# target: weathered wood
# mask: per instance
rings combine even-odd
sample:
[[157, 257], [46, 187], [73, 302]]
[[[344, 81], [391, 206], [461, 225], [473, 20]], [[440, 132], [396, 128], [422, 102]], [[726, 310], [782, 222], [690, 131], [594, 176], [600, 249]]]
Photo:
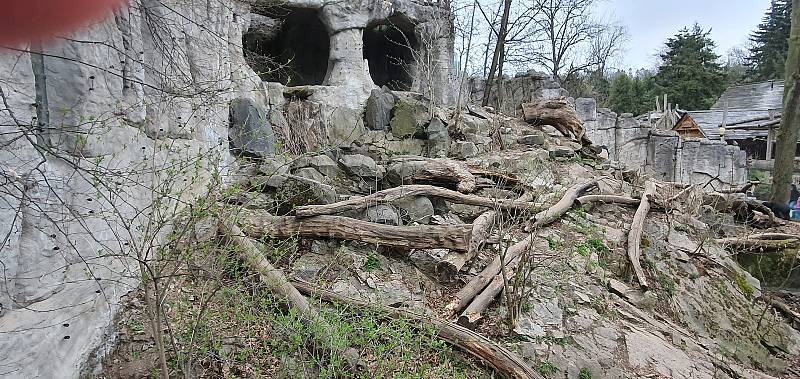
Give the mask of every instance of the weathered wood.
[[436, 271], [439, 276], [446, 278], [451, 278], [457, 274], [468, 262], [475, 258], [480, 250], [490, 237], [492, 227], [493, 227], [499, 212], [494, 211], [487, 211], [473, 221], [471, 237], [468, 249], [466, 253], [461, 253], [452, 251], [446, 255], [436, 266]]
[[242, 221], [245, 225], [244, 229], [247, 235], [258, 237], [267, 236], [275, 238], [287, 238], [295, 236], [311, 238], [349, 240], [407, 249], [430, 249], [437, 248], [468, 251], [472, 225], [420, 226], [392, 226], [373, 223], [344, 217], [332, 216], [320, 216], [305, 218], [298, 218], [290, 216], [275, 216], [259, 211], [250, 211], [244, 214]]
[[522, 111], [524, 120], [530, 124], [539, 125], [551, 125], [561, 132], [565, 136], [569, 137], [572, 135], [584, 145], [591, 145], [591, 143], [585, 135], [584, 129], [575, 109], [564, 97], [552, 99], [540, 99], [534, 102], [522, 104]]
[[585, 195], [587, 196], [582, 196], [576, 199], [577, 204], [582, 205], [589, 205], [595, 203], [615, 204], [630, 205], [638, 205], [640, 203], [640, 199], [625, 196], [615, 195]]
[[656, 185], [653, 181], [647, 180], [640, 204], [633, 218], [631, 229], [628, 235], [628, 246], [627, 253], [635, 274], [640, 285], [644, 289], [648, 288], [648, 284], [641, 264], [641, 241], [645, 219], [651, 208], [650, 197], [655, 195], [656, 191]]
[[349, 211], [361, 210], [380, 203], [389, 203], [406, 197], [419, 196], [429, 196], [441, 198], [452, 202], [469, 205], [481, 206], [489, 208], [523, 210], [535, 209], [535, 205], [527, 201], [494, 199], [466, 194], [431, 185], [405, 185], [377, 192], [367, 196], [351, 199], [327, 205], [311, 205], [299, 207], [295, 210], [295, 215], [302, 218], [316, 216], [338, 214]]
[[469, 166], [469, 171], [474, 175], [486, 177], [496, 181], [499, 184], [507, 186], [516, 186], [521, 184], [518, 178], [514, 176], [505, 174], [498, 172], [483, 169], [479, 167]]
[[596, 180], [591, 180], [591, 181], [579, 183], [569, 188], [558, 202], [549, 208], [543, 211], [538, 213], [534, 216], [532, 225], [526, 227], [526, 231], [530, 231], [553, 223], [566, 213], [573, 205], [577, 199], [590, 189], [594, 188], [598, 185]]
[[765, 233], [739, 237], [733, 237], [718, 239], [714, 239], [717, 244], [735, 252], [739, 250], [754, 251], [775, 251], [800, 246], [800, 237], [794, 235], [778, 233]]
[[414, 321], [419, 325], [432, 327], [438, 337], [462, 350], [490, 366], [503, 378], [518, 379], [544, 379], [541, 375], [536, 372], [520, 357], [506, 348], [473, 331], [435, 317], [418, 313], [410, 310], [388, 307], [351, 298], [337, 294], [327, 290], [316, 288], [307, 283], [295, 282], [294, 285], [302, 292], [329, 302], [337, 302], [384, 313], [387, 319], [406, 319]]
[[499, 253], [486, 268], [468, 283], [456, 294], [454, 298], [445, 308], [446, 313], [451, 317], [460, 312], [472, 302], [474, 298], [480, 294], [488, 284], [492, 281], [500, 274], [503, 264], [508, 264], [517, 260], [515, 259], [532, 246], [535, 239], [535, 235], [531, 235], [510, 247], [506, 251], [503, 263]]
[[316, 323], [323, 326], [321, 335], [316, 337], [321, 341], [330, 341], [331, 333], [329, 327], [324, 327], [328, 325], [315, 308], [311, 307], [308, 301], [288, 280], [282, 270], [273, 266], [258, 249], [251, 239], [246, 236], [238, 226], [231, 221], [225, 220], [220, 223], [220, 229], [231, 242], [239, 247], [239, 255], [254, 271], [258, 273], [262, 282], [267, 285], [268, 290], [289, 304], [291, 308], [295, 309], [300, 317], [308, 327]]
[[[458, 319], [458, 324], [467, 328], [474, 329], [476, 323], [482, 318], [485, 311], [488, 307], [501, 292], [504, 288], [504, 282], [502, 274], [498, 274], [492, 280], [472, 301], [467, 307]], [[522, 256], [518, 255], [506, 265], [506, 272], [509, 279], [514, 276], [521, 257]]]
[[448, 188], [451, 188], [463, 193], [471, 193], [475, 191], [477, 182], [474, 175], [470, 171], [469, 167], [464, 162], [443, 158], [427, 158], [416, 156], [400, 156], [392, 159], [392, 163], [409, 162], [422, 162], [423, 164], [415, 168], [409, 179], [415, 184], [431, 184]]

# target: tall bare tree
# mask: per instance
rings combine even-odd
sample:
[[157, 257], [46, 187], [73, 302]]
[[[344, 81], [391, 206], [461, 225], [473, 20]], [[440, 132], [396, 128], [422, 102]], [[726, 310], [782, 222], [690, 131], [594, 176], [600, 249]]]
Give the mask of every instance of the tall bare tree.
[[592, 67], [597, 64], [579, 56], [580, 49], [603, 32], [603, 26], [591, 17], [591, 9], [597, 0], [542, 0], [540, 3], [541, 11], [537, 21], [544, 40], [540, 47], [531, 50], [533, 63], [547, 68], [550, 74], [557, 80], [562, 79], [582, 70]]
[[789, 188], [794, 170], [794, 161], [800, 129], [800, 0], [792, 0], [792, 26], [790, 35], [788, 56], [786, 62], [785, 87], [782, 118], [777, 137], [777, 144], [775, 166], [771, 196], [771, 202], [787, 202], [789, 198]]
[[482, 105], [487, 106], [489, 102], [491, 89], [500, 65], [501, 65], [504, 58], [505, 47], [509, 16], [512, 4], [512, 0], [504, 0], [503, 7], [503, 14], [501, 18], [499, 30], [497, 34], [497, 39], [491, 65], [485, 86]]

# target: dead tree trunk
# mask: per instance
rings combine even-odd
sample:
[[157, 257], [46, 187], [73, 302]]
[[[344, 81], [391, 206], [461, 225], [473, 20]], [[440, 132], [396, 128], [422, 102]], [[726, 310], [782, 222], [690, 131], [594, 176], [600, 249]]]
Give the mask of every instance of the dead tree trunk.
[[532, 103], [522, 103], [522, 110], [524, 119], [527, 123], [535, 125], [550, 125], [554, 127], [566, 137], [573, 137], [578, 141], [585, 145], [591, 145], [591, 143], [585, 135], [584, 129], [575, 109], [564, 97], [553, 99], [541, 99]]
[[371, 309], [383, 312], [391, 319], [406, 319], [416, 321], [420, 326], [427, 325], [432, 327], [438, 337], [459, 348], [492, 367], [501, 377], [512, 379], [545, 379], [536, 372], [519, 356], [502, 346], [477, 333], [449, 322], [430, 316], [403, 309], [391, 308], [350, 298], [325, 290], [317, 289], [306, 283], [295, 283], [294, 285], [300, 290], [309, 295], [318, 297], [326, 301], [348, 304], [361, 308]]
[[[391, 163], [397, 163], [406, 162], [413, 165], [414, 170], [410, 177], [400, 179], [409, 180], [415, 184], [430, 184], [453, 189], [463, 193], [471, 193], [475, 191], [476, 187], [476, 178], [470, 171], [469, 167], [463, 162], [450, 159], [436, 159], [411, 156], [393, 158]], [[411, 162], [424, 163], [418, 166]]]
[[370, 195], [326, 205], [317, 205], [301, 206], [296, 209], [295, 216], [304, 218], [316, 216], [338, 214], [349, 211], [361, 210], [377, 204], [393, 202], [403, 198], [415, 196], [429, 196], [441, 198], [456, 203], [502, 209], [525, 210], [533, 209], [535, 204], [522, 200], [500, 200], [464, 194], [443, 188], [429, 185], [405, 185], [377, 192]]
[[227, 238], [240, 249], [240, 257], [258, 273], [262, 282], [266, 284], [271, 292], [288, 303], [290, 307], [296, 310], [303, 321], [309, 327], [313, 324], [323, 325], [323, 331], [321, 336], [317, 336], [321, 342], [330, 341], [331, 335], [330, 328], [324, 327], [326, 323], [316, 310], [312, 308], [307, 300], [287, 279], [283, 271], [273, 266], [263, 255], [256, 246], [242, 231], [237, 225], [230, 221], [222, 221], [219, 228], [224, 231]]
[[535, 215], [533, 219], [534, 223], [525, 229], [528, 231], [548, 225], [557, 220], [570, 209], [578, 198], [590, 189], [597, 187], [597, 183], [596, 179], [591, 181], [577, 184], [569, 188], [561, 199], [553, 206]]
[[648, 286], [645, 274], [641, 265], [641, 242], [644, 224], [645, 219], [651, 208], [650, 201], [650, 197], [655, 195], [656, 189], [656, 184], [652, 181], [647, 181], [642, 196], [640, 204], [633, 218], [631, 229], [628, 235], [628, 256], [637, 279], [642, 288], [646, 289]]
[[386, 246], [409, 249], [430, 249], [437, 248], [461, 251], [468, 251], [470, 236], [472, 229], [471, 225], [423, 226], [409, 226], [405, 227], [384, 225], [344, 217], [332, 216], [319, 216], [301, 219], [289, 216], [274, 216], [262, 211], [249, 211], [243, 218], [247, 235], [258, 237], [287, 238], [296, 236], [310, 238], [359, 241]]
[[500, 255], [496, 256], [492, 262], [478, 275], [457, 293], [454, 299], [444, 308], [450, 317], [460, 312], [472, 302], [486, 287], [491, 282], [500, 274], [503, 263], [508, 264], [515, 261], [520, 255], [532, 246], [535, 236], [532, 235], [510, 247], [505, 254], [505, 262], [502, 262]]
[[470, 244], [466, 254], [450, 251], [437, 265], [436, 270], [439, 275], [446, 278], [451, 278], [457, 274], [468, 262], [475, 258], [489, 237], [493, 226], [498, 215], [497, 211], [487, 211], [473, 221]]

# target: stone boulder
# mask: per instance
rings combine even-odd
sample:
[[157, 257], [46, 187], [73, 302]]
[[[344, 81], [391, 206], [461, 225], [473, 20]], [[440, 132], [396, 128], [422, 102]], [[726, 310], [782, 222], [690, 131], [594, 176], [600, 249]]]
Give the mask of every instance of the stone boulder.
[[309, 167], [298, 169], [295, 173], [296, 176], [307, 179], [326, 184], [329, 184], [329, 179], [319, 171], [313, 168]]
[[229, 114], [230, 129], [229, 134], [232, 147], [245, 153], [263, 156], [275, 153], [275, 137], [271, 126], [268, 120], [266, 111], [264, 107], [251, 99], [245, 98], [239, 98], [233, 100], [230, 105]]
[[457, 141], [452, 143], [450, 149], [450, 156], [460, 159], [465, 159], [474, 157], [479, 154], [479, 150], [475, 143], [467, 141]]
[[334, 177], [341, 176], [343, 173], [335, 161], [328, 156], [323, 154], [310, 156], [303, 156], [296, 159], [291, 165], [292, 169], [296, 169], [310, 167], [315, 169], [327, 177]]
[[385, 169], [377, 164], [372, 158], [362, 155], [356, 154], [354, 155], [344, 155], [339, 160], [339, 164], [349, 173], [356, 176], [361, 177], [377, 178], [382, 179], [385, 173]]
[[397, 186], [405, 184], [410, 184], [415, 173], [424, 167], [428, 163], [424, 161], [420, 160], [418, 161], [402, 161], [389, 165], [386, 170], [386, 180], [392, 185]]
[[414, 135], [418, 130], [422, 128], [429, 119], [427, 110], [421, 103], [412, 99], [399, 99], [394, 109], [394, 115], [390, 123], [392, 134], [398, 138], [406, 138]]
[[394, 206], [387, 204], [381, 204], [368, 208], [365, 213], [365, 220], [370, 222], [387, 225], [400, 226], [400, 217]]
[[330, 144], [334, 146], [349, 146], [367, 132], [360, 112], [361, 111], [345, 107], [338, 107], [332, 112], [328, 118], [328, 135]]
[[517, 143], [522, 145], [533, 146], [542, 146], [545, 142], [545, 138], [544, 133], [536, 131], [530, 134], [525, 135], [517, 139]]
[[388, 128], [392, 117], [392, 110], [395, 104], [395, 98], [391, 91], [385, 88], [371, 90], [372, 91], [366, 105], [365, 116], [367, 127], [372, 130], [384, 130]]
[[446, 157], [450, 147], [451, 141], [447, 126], [440, 118], [434, 118], [425, 126], [425, 131], [427, 154], [428, 157]]
[[407, 223], [415, 222], [421, 224], [429, 224], [431, 219], [434, 214], [434, 208], [433, 204], [429, 198], [422, 196], [416, 196], [414, 197], [404, 198], [393, 203], [399, 211], [401, 218]]

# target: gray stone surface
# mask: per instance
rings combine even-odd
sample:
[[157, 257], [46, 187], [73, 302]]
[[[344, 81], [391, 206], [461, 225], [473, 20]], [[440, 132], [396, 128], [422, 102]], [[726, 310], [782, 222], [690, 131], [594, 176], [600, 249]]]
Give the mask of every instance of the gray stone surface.
[[450, 151], [450, 155], [456, 158], [463, 159], [472, 158], [479, 154], [479, 150], [475, 143], [467, 141], [456, 141], [451, 144]]
[[429, 224], [434, 213], [434, 207], [430, 199], [424, 196], [414, 196], [416, 197], [405, 198], [393, 203], [398, 210], [402, 219], [408, 223], [415, 222], [421, 224]]
[[275, 153], [275, 137], [264, 107], [253, 100], [248, 98], [239, 98], [232, 101], [230, 107], [230, 130], [229, 134], [232, 146], [244, 152], [264, 156]]
[[399, 213], [394, 206], [387, 204], [381, 204], [368, 208], [365, 213], [365, 219], [371, 222], [381, 224], [392, 225], [396, 226], [401, 225]]
[[413, 136], [417, 131], [422, 129], [425, 124], [429, 121], [429, 116], [426, 109], [422, 103], [409, 98], [400, 98], [397, 102], [393, 111], [393, 117], [390, 122], [391, 128], [391, 133], [397, 138], [407, 138]]
[[391, 91], [383, 89], [376, 89], [371, 92], [370, 97], [367, 102], [365, 112], [366, 123], [370, 130], [384, 130], [388, 128], [395, 102], [395, 98]]
[[446, 157], [450, 147], [451, 141], [447, 126], [442, 120], [435, 116], [425, 127], [425, 131], [427, 155], [429, 157]]
[[343, 168], [344, 170], [353, 175], [361, 177], [377, 178], [382, 179], [384, 171], [377, 164], [373, 159], [367, 156], [355, 154], [357, 155], [345, 155], [339, 158], [339, 163]]
[[542, 146], [545, 142], [545, 138], [543, 132], [533, 132], [535, 133], [528, 134], [518, 138], [516, 142], [523, 145], [534, 146]]

